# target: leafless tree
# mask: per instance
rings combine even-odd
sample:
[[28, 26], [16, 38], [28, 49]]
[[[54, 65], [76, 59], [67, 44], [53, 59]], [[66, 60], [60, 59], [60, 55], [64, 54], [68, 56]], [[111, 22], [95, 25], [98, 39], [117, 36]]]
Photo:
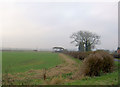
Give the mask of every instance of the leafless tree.
[[100, 36], [98, 36], [98, 35], [88, 31], [79, 31], [75, 33], [74, 33], [69, 37], [73, 39], [74, 40], [70, 43], [76, 43], [76, 46], [78, 46], [78, 50], [81, 51], [89, 51], [93, 48], [94, 48], [96, 44], [99, 44], [100, 40]]

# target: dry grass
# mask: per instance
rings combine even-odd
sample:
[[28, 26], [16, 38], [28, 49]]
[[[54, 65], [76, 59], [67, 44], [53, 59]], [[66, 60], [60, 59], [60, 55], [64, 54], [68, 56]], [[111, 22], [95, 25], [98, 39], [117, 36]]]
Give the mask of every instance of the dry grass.
[[59, 77], [54, 77], [50, 80], [48, 80], [44, 81], [44, 85], [62, 85], [66, 80], [62, 78], [61, 74]]

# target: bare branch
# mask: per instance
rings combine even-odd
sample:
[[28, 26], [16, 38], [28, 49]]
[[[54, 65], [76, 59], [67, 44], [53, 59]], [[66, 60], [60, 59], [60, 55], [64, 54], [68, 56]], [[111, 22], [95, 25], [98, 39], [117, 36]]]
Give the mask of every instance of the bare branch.
[[89, 47], [91, 47], [89, 48], [96, 47], [94, 46], [100, 42], [100, 36], [98, 36], [98, 35], [88, 31], [79, 31], [75, 33], [74, 33], [69, 37], [73, 39], [74, 40], [70, 43], [76, 43], [76, 46], [80, 46], [82, 43], [82, 47], [83, 45], [86, 50], [88, 46]]

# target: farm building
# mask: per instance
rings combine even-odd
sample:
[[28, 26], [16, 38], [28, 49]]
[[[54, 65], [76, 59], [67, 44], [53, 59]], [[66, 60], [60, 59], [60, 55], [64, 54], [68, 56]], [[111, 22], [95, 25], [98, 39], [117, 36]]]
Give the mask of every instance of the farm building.
[[64, 48], [62, 47], [53, 47], [54, 52], [60, 52], [64, 51]]
[[120, 47], [118, 47], [117, 52], [119, 55], [120, 53]]

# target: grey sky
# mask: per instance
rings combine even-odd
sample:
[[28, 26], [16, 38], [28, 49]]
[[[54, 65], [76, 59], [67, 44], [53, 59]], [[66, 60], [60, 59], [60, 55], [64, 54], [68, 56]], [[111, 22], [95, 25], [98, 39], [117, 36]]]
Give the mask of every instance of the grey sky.
[[93, 32], [101, 36], [101, 44], [96, 47], [98, 48], [102, 48], [111, 50], [115, 50], [117, 48], [118, 44], [118, 14], [118, 10], [117, 3], [109, 2], [75, 2], [62, 2], [56, 3], [50, 2], [52, 3], [34, 2], [29, 3], [27, 2], [21, 2], [17, 3], [10, 3], [4, 4], [4, 5], [1, 11], [2, 21], [2, 34], [3, 38], [2, 41], [2, 45], [3, 47], [16, 48], [33, 48], [46, 49], [50, 49], [54, 46], [61, 46], [68, 49], [76, 49], [75, 45], [70, 43], [73, 40], [69, 38], [71, 34], [80, 30], [85, 30]]

